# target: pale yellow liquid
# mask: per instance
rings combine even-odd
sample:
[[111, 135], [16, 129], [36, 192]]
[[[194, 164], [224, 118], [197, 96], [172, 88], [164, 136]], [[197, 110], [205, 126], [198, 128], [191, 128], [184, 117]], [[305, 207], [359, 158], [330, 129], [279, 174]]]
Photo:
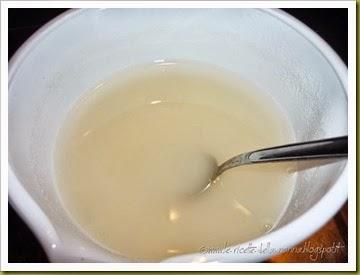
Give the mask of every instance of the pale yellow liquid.
[[239, 153], [293, 141], [293, 133], [289, 122], [270, 96], [241, 81], [235, 76], [220, 70], [200, 65], [163, 63], [144, 67], [120, 73], [85, 95], [70, 112], [59, 134], [55, 155], [55, 169], [58, 189], [65, 207], [78, 225], [96, 242], [110, 250], [130, 259], [146, 261], [157, 261], [171, 256], [240, 243], [259, 236], [270, 230], [278, 220], [289, 202], [294, 186], [294, 175], [287, 173], [287, 164], [266, 164], [240, 167], [227, 171], [203, 194], [195, 195], [206, 183], [206, 178], [214, 168], [210, 160], [211, 155], [218, 164]]

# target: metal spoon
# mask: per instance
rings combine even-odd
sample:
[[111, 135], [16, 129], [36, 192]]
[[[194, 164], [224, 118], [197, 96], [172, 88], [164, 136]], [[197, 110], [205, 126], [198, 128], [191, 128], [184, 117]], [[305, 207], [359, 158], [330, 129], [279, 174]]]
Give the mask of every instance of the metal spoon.
[[318, 159], [343, 158], [348, 156], [348, 136], [338, 137], [318, 140], [298, 143], [294, 143], [285, 145], [262, 149], [241, 154], [234, 157], [221, 164], [208, 184], [202, 191], [206, 191], [214, 181], [214, 180], [227, 170], [238, 166], [261, 163], [285, 161], [311, 160]]

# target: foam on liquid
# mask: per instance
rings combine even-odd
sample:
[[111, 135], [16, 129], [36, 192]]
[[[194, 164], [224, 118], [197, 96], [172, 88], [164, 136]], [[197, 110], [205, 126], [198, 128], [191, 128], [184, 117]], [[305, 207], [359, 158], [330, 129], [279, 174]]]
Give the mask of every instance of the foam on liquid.
[[280, 217], [287, 205], [293, 191], [295, 176], [287, 172], [287, 164], [262, 164], [232, 169], [224, 173], [208, 192], [196, 197], [189, 195], [207, 185], [202, 179], [213, 169], [209, 157], [215, 158], [218, 164], [239, 153], [293, 141], [293, 132], [286, 117], [268, 94], [258, 90], [230, 73], [207, 66], [183, 63], [160, 63], [122, 72], [99, 85], [80, 99], [69, 113], [59, 133], [54, 159], [54, 164], [57, 187], [64, 206], [78, 226], [93, 240], [104, 247], [127, 258], [146, 261], [156, 261], [172, 256], [244, 242], [261, 235], [270, 230]]

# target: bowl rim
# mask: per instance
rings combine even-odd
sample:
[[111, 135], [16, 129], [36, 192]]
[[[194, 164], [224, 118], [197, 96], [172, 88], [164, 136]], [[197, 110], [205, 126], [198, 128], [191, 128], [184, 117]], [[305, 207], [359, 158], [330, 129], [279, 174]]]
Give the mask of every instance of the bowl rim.
[[[271, 240], [274, 250], [290, 248], [304, 240], [311, 235], [331, 219], [346, 201], [348, 196], [347, 191], [348, 162], [346, 161], [345, 167], [336, 181], [321, 199], [304, 213], [289, 223], [265, 235], [261, 236], [246, 243], [258, 244], [265, 243]], [[50, 260], [56, 262], [67, 254], [68, 247], [61, 242], [61, 235], [52, 224], [48, 218], [31, 196], [24, 188], [14, 172], [8, 159], [8, 194], [9, 202], [19, 215], [26, 223], [40, 242]], [[347, 97], [347, 67], [333, 49], [315, 32], [303, 23], [286, 12], [279, 9], [258, 9], [278, 19], [283, 23], [289, 26], [312, 44], [322, 55], [337, 76]], [[9, 74], [8, 83], [9, 91], [13, 78], [22, 62], [26, 57], [35, 47], [37, 43], [53, 30], [66, 21], [82, 13], [85, 9], [70, 9], [54, 18], [41, 27], [26, 40], [13, 55], [9, 62]], [[207, 261], [217, 261], [221, 256], [221, 262], [235, 262], [244, 259], [239, 259], [239, 256], [235, 256], [231, 254], [206, 254]], [[164, 259], [162, 262], [177, 262], [192, 261], [194, 257], [198, 257], [200, 253], [192, 253]], [[244, 257], [245, 262], [255, 262], [262, 261], [278, 253], [274, 252], [266, 254], [254, 254]], [[114, 258], [109, 256], [108, 260], [113, 262]], [[307, 230], [299, 230], [299, 228], [304, 228], [305, 225]], [[237, 244], [231, 248], [240, 247]], [[32, 218], [37, 217], [36, 222]]]

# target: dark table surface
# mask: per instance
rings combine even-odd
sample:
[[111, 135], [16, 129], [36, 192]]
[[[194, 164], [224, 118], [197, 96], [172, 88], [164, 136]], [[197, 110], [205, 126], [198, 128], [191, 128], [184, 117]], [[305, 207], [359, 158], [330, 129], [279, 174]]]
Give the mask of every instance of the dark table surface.
[[[283, 9], [307, 25], [321, 36], [338, 54], [346, 65], [348, 60], [347, 19], [347, 9]], [[65, 9], [18, 9], [9, 9], [8, 22], [8, 30], [9, 36], [8, 43], [9, 59], [28, 37], [44, 24], [56, 16], [67, 10]], [[8, 226], [9, 238], [8, 242], [9, 246], [9, 262], [48, 262], [48, 259], [41, 246], [30, 230], [9, 204], [9, 221]], [[324, 227], [306, 241], [298, 245], [298, 247], [331, 247], [333, 243], [341, 244], [338, 253], [325, 255], [315, 260], [318, 262], [347, 262], [347, 205], [345, 205], [334, 218], [327, 223]], [[269, 259], [268, 262], [315, 262], [310, 254], [302, 253], [294, 253], [288, 252]]]

